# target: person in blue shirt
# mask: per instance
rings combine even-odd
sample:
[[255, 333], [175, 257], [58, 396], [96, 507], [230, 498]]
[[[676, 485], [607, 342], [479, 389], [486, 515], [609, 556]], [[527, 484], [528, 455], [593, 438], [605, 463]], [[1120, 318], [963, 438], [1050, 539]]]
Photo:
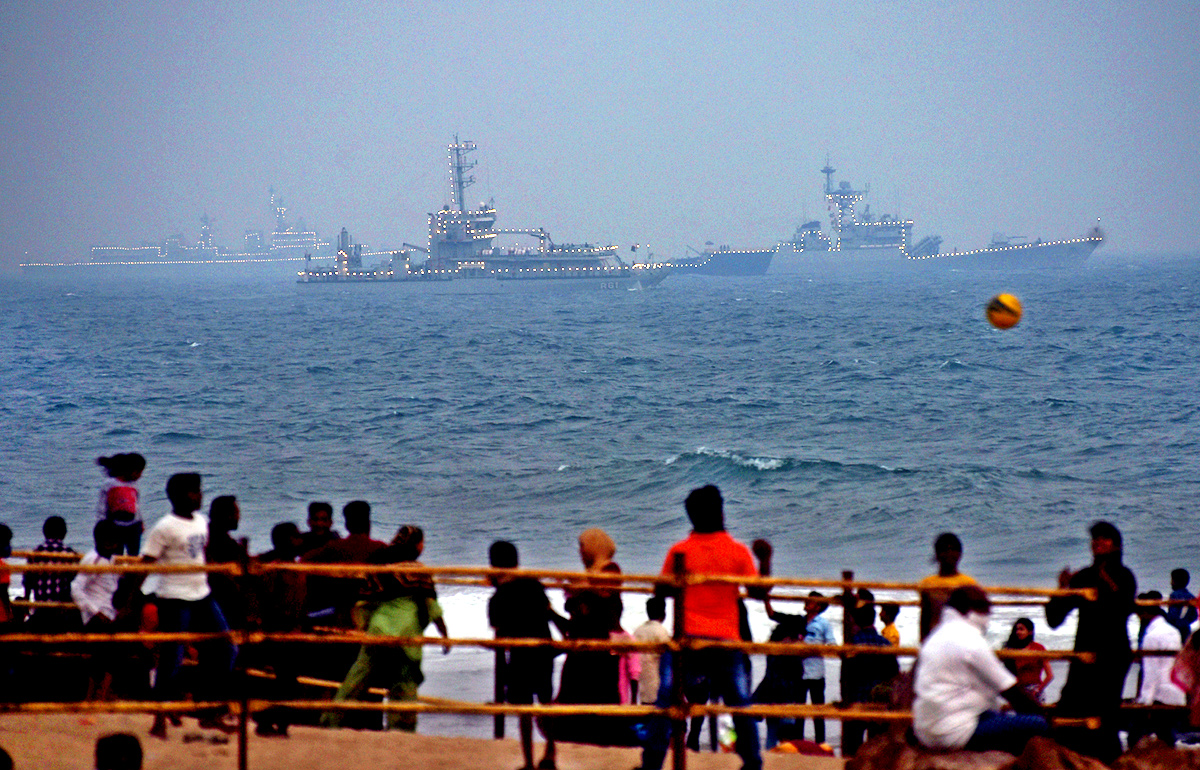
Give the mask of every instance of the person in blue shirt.
[[1194, 603], [1195, 597], [1187, 588], [1190, 581], [1190, 575], [1187, 569], [1179, 568], [1171, 571], [1171, 586], [1172, 590], [1168, 598], [1174, 602], [1178, 601], [1189, 602], [1188, 604], [1171, 604], [1166, 611], [1166, 618], [1168, 622], [1179, 630], [1183, 641], [1186, 641], [1191, 632], [1191, 625], [1198, 619], [1198, 612]]

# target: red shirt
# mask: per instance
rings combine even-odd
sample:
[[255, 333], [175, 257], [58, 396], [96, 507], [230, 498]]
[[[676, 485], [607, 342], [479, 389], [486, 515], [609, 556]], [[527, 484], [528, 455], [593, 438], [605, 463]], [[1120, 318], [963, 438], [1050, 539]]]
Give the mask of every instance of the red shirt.
[[[724, 531], [712, 533], [691, 533], [688, 538], [672, 546], [666, 557], [662, 571], [663, 575], [673, 575], [675, 554], [682, 553], [684, 557], [684, 572], [690, 574], [722, 575], [754, 577], [758, 575], [754, 560], [748, 548]], [[683, 597], [684, 635], [734, 640], [740, 639], [738, 602], [740, 588], [736, 583], [710, 582], [686, 586]]]

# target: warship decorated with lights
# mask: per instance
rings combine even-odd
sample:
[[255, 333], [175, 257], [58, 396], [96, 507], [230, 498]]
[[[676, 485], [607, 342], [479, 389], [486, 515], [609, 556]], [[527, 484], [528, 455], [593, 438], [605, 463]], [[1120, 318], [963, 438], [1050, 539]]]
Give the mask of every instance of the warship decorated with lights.
[[876, 219], [866, 204], [859, 210], [869, 191], [853, 189], [845, 180], [834, 186], [833, 175], [837, 172], [827, 162], [821, 173], [826, 176], [824, 191], [831, 220], [828, 235], [816, 219], [799, 225], [792, 237], [768, 249], [742, 250], [709, 246], [685, 259], [671, 262], [681, 274], [720, 276], [800, 275], [815, 277], [830, 275], [876, 275], [882, 272], [910, 269], [918, 265], [978, 269], [1064, 268], [1082, 264], [1104, 240], [1098, 225], [1083, 237], [1053, 241], [1032, 240], [995, 234], [989, 246], [974, 250], [941, 252], [942, 238], [932, 234], [912, 243], [913, 222], [885, 214]]
[[[409, 244], [373, 268], [364, 268], [361, 248], [351, 243], [347, 231], [343, 228], [333, 266], [317, 267], [309, 258], [298, 280], [302, 283], [375, 282], [420, 286], [425, 290], [448, 293], [480, 293], [555, 290], [622, 291], [653, 287], [662, 281], [669, 272], [669, 265], [622, 260], [616, 247], [587, 244], [555, 244], [545, 229], [496, 229], [497, 211], [491, 201], [469, 210], [464, 204], [464, 191], [476, 180], [468, 173], [477, 163], [466, 158], [477, 146], [457, 138], [449, 145], [450, 203], [428, 217], [428, 248]], [[536, 247], [502, 247], [495, 244], [497, 236], [523, 235], [537, 240]]]

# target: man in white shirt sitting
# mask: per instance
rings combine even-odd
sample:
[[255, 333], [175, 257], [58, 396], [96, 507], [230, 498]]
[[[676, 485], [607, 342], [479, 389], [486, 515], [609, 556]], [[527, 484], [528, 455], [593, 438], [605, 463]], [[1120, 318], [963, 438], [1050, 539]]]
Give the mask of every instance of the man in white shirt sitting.
[[[915, 700], [913, 710], [913, 729], [920, 743], [928, 748], [1008, 751], [1013, 754], [1020, 754], [1029, 738], [1048, 733], [1048, 724], [1039, 705], [1018, 686], [1016, 677], [1005, 668], [985, 639], [984, 633], [990, 614], [990, 603], [985, 592], [977, 586], [964, 586], [954, 590], [949, 597], [940, 621], [922, 645], [915, 667]], [[1003, 696], [1017, 713], [1000, 713], [996, 708], [998, 696]]]
[[[1157, 705], [1186, 706], [1186, 693], [1171, 681], [1170, 672], [1175, 659], [1173, 655], [1144, 655], [1141, 660], [1140, 686], [1136, 702], [1141, 705]], [[1182, 648], [1179, 630], [1169, 622], [1160, 606], [1138, 604], [1135, 610], [1142, 623], [1139, 647], [1143, 652], [1166, 651], [1177, 653]], [[1133, 748], [1143, 736], [1154, 733], [1168, 746], [1174, 746], [1180, 715], [1169, 712], [1152, 712], [1143, 718], [1134, 720], [1129, 732], [1128, 745]], [[1159, 591], [1149, 591], [1139, 595], [1137, 600], [1161, 602], [1163, 598]]]

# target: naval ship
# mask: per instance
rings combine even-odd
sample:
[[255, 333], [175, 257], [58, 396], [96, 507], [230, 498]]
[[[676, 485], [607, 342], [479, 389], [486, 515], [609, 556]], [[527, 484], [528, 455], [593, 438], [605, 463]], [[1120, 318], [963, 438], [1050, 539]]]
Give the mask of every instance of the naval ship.
[[882, 272], [910, 270], [918, 265], [976, 269], [1049, 268], [1076, 266], [1083, 263], [1103, 241], [1103, 234], [1097, 226], [1081, 238], [1052, 241], [1033, 240], [996, 234], [988, 246], [970, 251], [941, 252], [942, 238], [932, 234], [913, 243], [913, 221], [887, 215], [874, 218], [868, 205], [861, 206], [869, 190], [855, 190], [848, 182], [832, 183], [835, 170], [827, 162], [821, 173], [825, 175], [824, 192], [830, 214], [829, 235], [815, 219], [799, 225], [791, 238], [768, 249], [744, 250], [709, 246], [671, 264], [683, 274], [720, 276], [803, 275], [813, 277], [854, 275], [873, 276]]
[[[466, 157], [477, 148], [474, 142], [460, 141], [457, 136], [449, 147], [450, 203], [428, 217], [428, 248], [405, 243], [405, 249], [391, 253], [390, 259], [372, 268], [363, 268], [361, 247], [351, 244], [347, 230], [343, 229], [333, 266], [316, 267], [310, 257], [298, 275], [300, 283], [380, 282], [413, 286], [438, 293], [491, 293], [495, 292], [557, 290], [620, 291], [654, 287], [670, 272], [667, 265], [622, 260], [616, 247], [587, 244], [556, 244], [544, 229], [496, 229], [497, 214], [493, 200], [470, 209], [464, 205], [464, 191], [476, 180], [468, 172], [478, 164]], [[499, 247], [494, 240], [500, 235], [519, 235], [536, 239], [538, 245], [525, 248]]]

